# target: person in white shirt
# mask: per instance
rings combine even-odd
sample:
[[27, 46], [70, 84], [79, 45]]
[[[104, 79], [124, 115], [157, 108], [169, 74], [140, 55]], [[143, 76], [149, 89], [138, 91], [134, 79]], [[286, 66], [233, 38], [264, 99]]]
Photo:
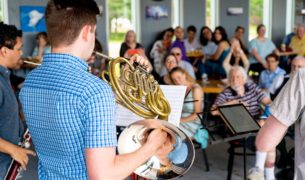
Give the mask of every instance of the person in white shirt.
[[187, 53], [190, 52], [194, 51], [201, 48], [201, 46], [197, 38], [196, 39], [196, 34], [197, 30], [195, 26], [191, 25], [187, 28], [187, 35], [188, 35], [186, 39], [184, 39], [184, 43], [186, 50]]

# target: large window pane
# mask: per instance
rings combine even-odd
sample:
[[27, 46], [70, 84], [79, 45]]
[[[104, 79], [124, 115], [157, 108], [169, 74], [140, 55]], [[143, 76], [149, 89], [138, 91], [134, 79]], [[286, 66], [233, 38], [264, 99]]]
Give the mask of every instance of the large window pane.
[[256, 29], [257, 25], [261, 24], [263, 21], [263, 0], [250, 0], [250, 10], [249, 23], [250, 21], [249, 28], [249, 41], [257, 36]]
[[109, 20], [108, 18], [109, 26], [109, 55], [112, 57], [117, 57], [119, 56], [119, 52], [120, 46], [124, 39], [125, 34], [128, 30], [133, 29], [132, 25], [131, 24], [131, 0], [108, 0], [108, 4]]

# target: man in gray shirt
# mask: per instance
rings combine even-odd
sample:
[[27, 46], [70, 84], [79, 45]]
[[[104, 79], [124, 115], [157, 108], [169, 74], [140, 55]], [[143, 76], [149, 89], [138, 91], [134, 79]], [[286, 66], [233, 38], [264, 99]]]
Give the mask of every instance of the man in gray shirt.
[[[286, 85], [285, 85], [272, 104], [270, 108], [271, 115], [269, 116], [264, 125], [260, 130], [257, 136], [256, 141], [256, 146], [259, 153], [256, 158], [256, 162], [265, 162], [266, 153], [275, 148], [277, 144], [281, 141], [290, 125], [295, 124], [295, 169], [294, 180], [301, 180], [305, 179], [305, 152], [305, 116], [304, 112], [305, 106], [305, 68], [304, 58], [296, 61], [292, 63], [292, 70], [300, 67], [304, 67], [299, 70], [293, 73]], [[256, 166], [256, 170], [253, 168], [252, 174], [254, 178], [248, 178], [251, 179], [263, 179], [262, 173]]]
[[21, 60], [20, 58], [22, 54], [22, 32], [14, 26], [3, 24], [1, 21], [0, 26], [0, 179], [3, 179], [7, 171], [11, 161], [13, 159], [20, 163], [24, 170], [28, 161], [28, 154], [36, 155], [33, 151], [27, 150], [22, 148], [17, 145], [20, 140], [22, 133], [23, 126], [20, 120], [19, 115], [18, 103], [15, 94], [12, 89], [9, 77], [10, 77], [10, 73], [9, 68], [14, 68], [19, 65]]

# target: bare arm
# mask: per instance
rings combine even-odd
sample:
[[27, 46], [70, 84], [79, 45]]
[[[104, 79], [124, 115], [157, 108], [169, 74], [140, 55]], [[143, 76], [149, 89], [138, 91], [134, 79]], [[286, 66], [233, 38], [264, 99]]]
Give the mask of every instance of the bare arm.
[[202, 111], [203, 107], [202, 108], [203, 100], [203, 92], [201, 87], [200, 86], [193, 88], [192, 94], [193, 93], [194, 100], [198, 100], [192, 103], [194, 103], [194, 112], [190, 115], [186, 117], [182, 118], [181, 117], [181, 122], [189, 122], [193, 121], [198, 118], [197, 113], [198, 113]]
[[26, 169], [26, 165], [27, 165], [29, 158], [28, 160], [28, 155], [36, 155], [33, 151], [22, 148], [7, 141], [1, 138], [0, 139], [0, 152], [2, 152], [6, 154], [8, 154], [15, 160], [20, 163], [23, 169]]
[[[152, 156], [159, 153], [157, 152], [167, 139], [167, 133], [160, 130], [154, 130], [150, 136], [149, 134], [148, 143], [144, 144], [141, 148], [134, 152], [126, 154], [120, 155], [116, 155], [115, 148], [94, 148], [85, 150], [86, 158], [86, 167], [87, 165], [89, 179], [107, 180], [110, 179], [123, 179], [129, 175], [138, 167], [145, 162]], [[167, 155], [169, 151], [161, 152]]]
[[288, 127], [281, 123], [280, 123], [278, 119], [277, 119], [272, 115], [268, 117], [268, 118], [265, 122], [265, 123], [260, 130], [256, 138], [256, 146], [258, 151], [267, 152], [268, 152], [276, 147], [282, 139], [286, 132], [288, 128]]
[[149, 157], [153, 155], [153, 151], [146, 146], [137, 151], [129, 154], [119, 155], [115, 155], [115, 148], [100, 148], [86, 149], [86, 161], [88, 170], [88, 174], [90, 179], [123, 179], [133, 172], [136, 168], [146, 161], [147, 161]]
[[247, 73], [250, 66], [250, 63], [246, 55], [245, 54], [241, 49], [240, 51], [241, 59], [243, 63], [244, 68], [246, 71]]
[[[216, 115], [220, 115], [219, 111], [218, 110], [216, 105], [213, 105], [211, 108], [211, 114], [215, 116]], [[219, 106], [222, 105], [228, 105], [237, 104], [241, 102], [238, 100], [230, 100], [232, 101], [228, 101], [224, 103], [219, 105]]]
[[232, 66], [231, 66], [230, 62], [233, 52], [232, 48], [229, 54], [228, 54], [223, 62], [223, 66], [228, 76], [230, 70]]
[[265, 97], [264, 99], [263, 97], [262, 104], [266, 106], [266, 105], [270, 105], [272, 102], [272, 101], [269, 97]]
[[216, 52], [208, 59], [212, 60], [217, 61], [225, 49], [226, 47], [226, 42], [221, 42], [218, 46]]

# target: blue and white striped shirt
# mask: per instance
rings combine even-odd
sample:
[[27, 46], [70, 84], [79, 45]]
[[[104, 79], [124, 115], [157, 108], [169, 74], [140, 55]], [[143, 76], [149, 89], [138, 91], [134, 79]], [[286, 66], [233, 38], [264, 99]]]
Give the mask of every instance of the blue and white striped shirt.
[[242, 102], [247, 104], [246, 108], [247, 108], [251, 115], [256, 118], [257, 117], [260, 115], [260, 108], [259, 103], [267, 96], [255, 83], [251, 82], [246, 82], [245, 87], [245, 92], [244, 96], [241, 96], [236, 93], [233, 89], [229, 87], [225, 89], [224, 90], [223, 92], [218, 95], [214, 103], [215, 106], [223, 105], [225, 103], [234, 100], [238, 100]]
[[87, 170], [85, 160], [85, 148], [114, 147], [117, 145], [115, 123], [114, 117], [115, 113], [115, 102], [113, 93], [110, 87], [103, 81], [87, 72], [88, 66], [85, 61], [73, 56], [65, 54], [48, 54], [43, 57], [44, 60], [42, 65], [34, 70], [29, 74], [21, 91], [20, 96], [28, 126], [39, 158], [38, 169], [39, 179], [88, 179]]

